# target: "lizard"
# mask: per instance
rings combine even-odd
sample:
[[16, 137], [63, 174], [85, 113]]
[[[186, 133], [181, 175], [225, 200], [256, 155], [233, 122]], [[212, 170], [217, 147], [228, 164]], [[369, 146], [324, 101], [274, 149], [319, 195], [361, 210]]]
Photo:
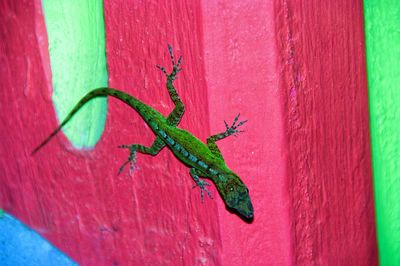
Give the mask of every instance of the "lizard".
[[254, 215], [253, 206], [250, 198], [248, 189], [238, 175], [228, 168], [225, 162], [221, 152], [216, 143], [218, 141], [232, 135], [237, 136], [237, 134], [244, 131], [237, 129], [244, 124], [247, 120], [238, 122], [240, 114], [235, 117], [231, 126], [224, 120], [226, 130], [221, 133], [213, 135], [207, 138], [207, 145], [187, 131], [178, 127], [185, 110], [185, 107], [178, 94], [173, 83], [181, 69], [182, 55], [176, 62], [173, 53], [172, 46], [168, 44], [168, 50], [172, 63], [172, 70], [169, 74], [164, 67], [156, 65], [164, 74], [167, 80], [166, 85], [170, 97], [175, 106], [171, 113], [166, 117], [153, 108], [134, 97], [122, 91], [112, 88], [106, 87], [94, 89], [81, 98], [62, 122], [51, 134], [32, 151], [31, 155], [33, 155], [51, 140], [86, 103], [95, 98], [112, 96], [128, 105], [136, 111], [150, 128], [156, 137], [154, 141], [150, 147], [138, 144], [124, 145], [117, 146], [120, 148], [129, 149], [129, 154], [128, 158], [119, 169], [118, 174], [122, 173], [125, 166], [130, 164], [130, 172], [135, 170], [136, 159], [137, 153], [145, 154], [155, 156], [165, 147], [168, 147], [181, 162], [190, 168], [189, 173], [196, 185], [192, 188], [199, 187], [203, 202], [205, 191], [211, 199], [213, 194], [206, 187], [211, 185], [200, 177], [210, 179], [215, 185], [227, 208], [247, 220], [252, 220]]

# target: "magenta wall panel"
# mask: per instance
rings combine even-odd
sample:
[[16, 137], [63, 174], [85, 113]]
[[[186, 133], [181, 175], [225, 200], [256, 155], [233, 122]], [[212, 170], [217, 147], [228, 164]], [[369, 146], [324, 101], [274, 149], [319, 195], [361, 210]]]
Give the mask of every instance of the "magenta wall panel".
[[370, 156], [362, 7], [362, 1], [309, 1], [305, 2], [287, 1], [203, 1], [204, 11], [204, 36], [206, 75], [209, 91], [209, 98], [211, 129], [215, 131], [221, 128], [221, 121], [240, 111], [249, 120], [247, 132], [241, 135], [233, 144], [226, 140], [222, 145], [226, 159], [232, 167], [238, 170], [249, 187], [255, 205], [255, 220], [250, 226], [242, 223], [227, 213], [219, 211], [223, 249], [223, 265], [311, 265], [373, 265], [377, 264]]
[[369, 136], [367, 89], [362, 1], [332, 0], [322, 2], [314, 1], [277, 1], [275, 5], [277, 42], [280, 55], [278, 63], [281, 76], [280, 88], [284, 98], [284, 110], [283, 117], [285, 124], [288, 149], [287, 157], [288, 173], [287, 181], [290, 188], [294, 247], [293, 254], [294, 262], [298, 265], [377, 265], [377, 249], [375, 235], [374, 208], [372, 190], [371, 158]]
[[[135, 112], [116, 101], [110, 99], [106, 128], [101, 140], [93, 150], [79, 151], [71, 148], [62, 133], [33, 157], [28, 154], [57, 124], [51, 101], [51, 85], [46, 76], [50, 74], [45, 30], [39, 2], [33, 3], [1, 1], [1, 65], [1, 109], [2, 133], [1, 150], [1, 206], [35, 229], [80, 264], [87, 265], [140, 265], [219, 264], [220, 243], [216, 201], [206, 199], [202, 205], [199, 190], [192, 190], [193, 182], [187, 169], [166, 148], [156, 157], [138, 155], [139, 170], [131, 177], [124, 174], [117, 176], [118, 168], [127, 159], [127, 152], [116, 147], [121, 144], [137, 143], [150, 144], [154, 138], [151, 132]], [[208, 124], [207, 94], [204, 77], [203, 63], [200, 56], [202, 49], [200, 4], [175, 3], [172, 7], [167, 2], [138, 7], [134, 1], [105, 2], [105, 16], [107, 31], [107, 52], [111, 86], [127, 91], [166, 114], [173, 109], [165, 85], [165, 77], [154, 65], [161, 64], [170, 67], [166, 43], [171, 43], [178, 54], [183, 54], [184, 60], [182, 73], [176, 83], [187, 109], [181, 125], [204, 140], [209, 131]]]
[[[105, 1], [105, 15], [107, 42], [107, 56], [110, 86], [122, 89], [142, 100], [166, 115], [174, 108], [165, 86], [165, 77], [154, 65], [159, 64], [170, 70], [170, 60], [167, 48], [168, 42], [172, 45], [176, 54], [183, 56], [183, 69], [175, 83], [186, 109], [180, 126], [192, 132], [204, 141], [209, 134], [208, 115], [207, 90], [205, 81], [202, 57], [202, 33], [200, 3], [183, 1], [167, 1], [142, 4], [135, 1], [120, 1]], [[118, 247], [124, 251], [124, 255], [137, 265], [174, 265], [219, 264], [220, 243], [216, 202], [207, 198], [201, 204], [200, 191], [192, 188], [194, 183], [189, 174], [189, 169], [177, 160], [168, 149], [163, 149], [157, 157], [138, 156], [139, 169], [132, 179], [124, 178], [129, 183], [118, 186], [116, 193], [127, 193], [121, 202], [114, 202], [110, 197], [111, 207], [122, 208], [127, 212], [125, 228], [130, 236], [126, 236]], [[126, 107], [122, 107], [119, 103], [110, 101], [108, 122], [110, 135], [102, 138], [110, 143], [109, 154], [112, 150], [120, 156], [118, 162], [122, 162], [126, 156], [125, 152], [115, 150], [115, 146], [122, 142], [137, 142], [148, 145], [152, 143], [154, 137], [141, 118]], [[130, 205], [132, 192], [126, 190], [126, 186], [135, 191], [135, 205]], [[217, 191], [212, 189], [214, 196], [218, 197]], [[115, 210], [115, 217], [120, 217], [119, 213]], [[123, 242], [132, 244], [126, 248]]]
[[223, 202], [218, 198], [223, 251], [222, 256], [224, 265], [289, 265], [293, 262], [292, 249], [289, 190], [287, 181], [286, 150], [282, 99], [279, 84], [279, 70], [277, 64], [278, 53], [274, 28], [274, 6], [272, 1], [243, 1], [235, 3], [228, 1], [203, 1], [204, 11], [204, 36], [206, 75], [209, 92], [210, 120], [212, 132], [223, 130], [223, 120], [231, 120], [239, 111], [244, 118], [249, 120], [245, 125], [245, 131], [237, 138], [221, 141], [220, 145], [228, 165], [237, 171], [249, 188], [254, 206], [255, 217], [252, 224], [247, 224], [224, 210]]

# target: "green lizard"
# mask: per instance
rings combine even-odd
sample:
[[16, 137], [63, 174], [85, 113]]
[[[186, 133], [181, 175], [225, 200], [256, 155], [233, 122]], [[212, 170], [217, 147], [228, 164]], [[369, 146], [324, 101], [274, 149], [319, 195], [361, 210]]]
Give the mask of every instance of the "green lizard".
[[172, 51], [172, 47], [168, 45], [169, 55], [170, 53], [173, 69], [169, 75], [163, 67], [156, 65], [165, 75], [167, 80], [166, 86], [170, 96], [175, 106], [172, 112], [166, 117], [154, 109], [135, 98], [121, 91], [111, 88], [102, 88], [94, 89], [81, 99], [67, 116], [55, 130], [38, 146], [32, 151], [32, 155], [50, 141], [83, 105], [94, 98], [111, 96], [120, 100], [136, 110], [139, 114], [149, 126], [156, 136], [156, 139], [150, 147], [137, 144], [118, 146], [121, 148], [125, 148], [129, 150], [129, 155], [128, 160], [119, 168], [119, 175], [128, 163], [130, 164], [130, 171], [134, 170], [136, 159], [136, 152], [155, 156], [166, 146], [171, 150], [178, 159], [190, 168], [189, 172], [196, 184], [195, 186], [200, 188], [202, 201], [204, 196], [204, 191], [212, 198], [210, 191], [205, 187], [211, 185], [199, 177], [205, 177], [212, 180], [228, 208], [236, 212], [245, 219], [253, 219], [253, 207], [249, 195], [249, 191], [237, 174], [230, 170], [226, 165], [216, 142], [231, 135], [235, 135], [243, 131], [236, 129], [246, 122], [246, 120], [238, 123], [239, 115], [235, 117], [233, 124], [230, 126], [225, 122], [226, 130], [222, 133], [210, 136], [207, 140], [207, 145], [187, 131], [177, 127], [183, 115], [185, 108], [173, 85], [180, 68], [182, 57], [180, 57], [176, 63]]

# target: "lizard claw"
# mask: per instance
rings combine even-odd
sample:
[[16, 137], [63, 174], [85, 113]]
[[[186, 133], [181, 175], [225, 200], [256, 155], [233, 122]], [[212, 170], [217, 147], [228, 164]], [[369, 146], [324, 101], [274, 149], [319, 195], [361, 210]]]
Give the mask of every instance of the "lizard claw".
[[196, 185], [193, 186], [193, 189], [197, 187], [199, 187], [201, 191], [201, 197], [203, 203], [204, 201], [204, 192], [205, 190], [207, 194], [212, 200], [213, 198], [211, 193], [206, 187], [206, 186], [210, 186], [210, 184], [203, 180], [199, 179], [200, 180], [196, 181]]
[[120, 175], [123, 171], [126, 165], [129, 163], [130, 167], [129, 174], [131, 176], [135, 169], [136, 159], [136, 151], [133, 146], [125, 145], [121, 145], [117, 147], [120, 148], [128, 148], [130, 152], [127, 162], [126, 160], [121, 167], [120, 167], [117, 175]]
[[159, 65], [156, 65], [156, 67], [160, 69], [168, 79], [172, 80], [172, 81], [176, 79], [177, 74], [183, 69], [178, 67], [182, 64], [182, 56], [180, 56], [177, 62], [175, 62], [175, 58], [173, 54], [173, 50], [171, 45], [169, 43], [168, 45], [168, 52], [169, 52], [172, 63], [172, 66], [173, 68], [170, 74], [168, 74], [165, 68]]
[[240, 133], [245, 131], [236, 129], [241, 126], [247, 122], [249, 120], [245, 120], [241, 121], [237, 124], [236, 124], [239, 118], [240, 114], [240, 112], [234, 119], [234, 120], [231, 126], [229, 126], [227, 122], [224, 119], [225, 128], [226, 126], [226, 130], [225, 132], [226, 136], [235, 135], [233, 136], [237, 137], [237, 133]]

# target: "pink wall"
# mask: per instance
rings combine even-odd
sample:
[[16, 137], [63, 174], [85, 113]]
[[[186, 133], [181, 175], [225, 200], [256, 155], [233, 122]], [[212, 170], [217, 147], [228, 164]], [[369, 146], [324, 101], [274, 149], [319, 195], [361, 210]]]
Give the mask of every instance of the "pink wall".
[[241, 4], [228, 2], [203, 1], [204, 35], [206, 78], [209, 91], [210, 120], [212, 132], [223, 131], [223, 120], [231, 120], [238, 112], [249, 121], [245, 124], [245, 131], [237, 138], [221, 141], [220, 145], [228, 165], [237, 171], [249, 188], [255, 211], [255, 217], [252, 224], [244, 223], [232, 214], [224, 211], [223, 203], [219, 198], [219, 218], [223, 248], [222, 258], [224, 265], [265, 265], [271, 263], [277, 265], [289, 265], [293, 263], [289, 195], [286, 160], [287, 158], [281, 93], [279, 89], [279, 77], [277, 61], [278, 53], [274, 28], [274, 2], [252, 1], [242, 1]]
[[[138, 142], [144, 144], [150, 144], [154, 138], [140, 117], [130, 109], [110, 99], [106, 128], [102, 138], [94, 150], [82, 151], [71, 149], [62, 133], [33, 157], [28, 154], [57, 124], [51, 101], [51, 84], [46, 78], [49, 68], [49, 60], [40, 56], [47, 54], [46, 34], [40, 4], [9, 1], [1, 3], [1, 56], [2, 60], [1, 83], [3, 88], [0, 92], [1, 106], [0, 119], [2, 123], [0, 193], [1, 207], [13, 214], [40, 233], [81, 265], [110, 265], [114, 263], [125, 265], [193, 265], [201, 263], [219, 265], [221, 246], [216, 201], [207, 199], [202, 205], [199, 190], [192, 190], [193, 182], [188, 171], [168, 150], [164, 150], [156, 157], [138, 155], [139, 170], [131, 178], [126, 175], [115, 176], [119, 167], [127, 158], [127, 152], [116, 147], [121, 144]], [[184, 56], [183, 71], [175, 84], [188, 108], [182, 122], [182, 127], [188, 129], [204, 140], [208, 134], [208, 114], [207, 95], [204, 77], [203, 64], [201, 60], [202, 43], [200, 5], [176, 3], [173, 7], [164, 4], [136, 7], [132, 1], [105, 1], [105, 16], [107, 31], [107, 50], [110, 86], [117, 87], [134, 95], [166, 114], [173, 109], [165, 85], [165, 79], [155, 65], [163, 64], [169, 67], [167, 43], [171, 43], [179, 54]], [[182, 24], [182, 16], [189, 13], [193, 16]]]
[[219, 211], [224, 265], [373, 265], [377, 264], [370, 156], [362, 7], [362, 1], [326, 1], [266, 1], [203, 1], [204, 36], [206, 76], [209, 93], [211, 131], [221, 130], [221, 120], [231, 118], [239, 110], [248, 120], [247, 131], [237, 139], [225, 142], [221, 145], [228, 163], [239, 172], [249, 187], [255, 207], [254, 223], [248, 226], [222, 210], [224, 205], [219, 201]]
[[33, 158], [28, 154], [57, 124], [50, 99], [51, 86], [45, 29], [39, 1], [35, 4], [3, 0], [0, 4], [0, 57], [1, 103], [0, 206], [24, 221], [82, 265], [109, 265], [113, 263], [132, 265], [376, 265], [377, 261], [372, 195], [362, 11], [361, 3], [348, 0], [308, 1], [304, 3], [281, 1], [242, 1], [236, 4], [229, 1], [181, 1], [139, 4], [134, 1], [105, 1], [107, 52], [110, 85], [131, 93], [166, 115], [173, 107], [164, 86], [164, 77], [154, 64], [168, 65], [167, 43], [172, 43], [177, 54], [183, 54], [183, 71], [175, 84], [186, 106], [186, 113], [180, 125], [204, 140], [209, 134], [224, 130], [223, 120], [231, 121], [239, 111], [249, 121], [245, 126], [246, 132], [221, 142], [221, 148], [229, 167], [237, 171], [249, 188], [255, 209], [255, 220], [249, 225], [227, 210], [213, 187], [214, 201], [207, 198], [202, 205], [198, 190], [192, 190], [193, 183], [186, 168], [166, 148], [156, 157], [138, 155], [139, 170], [130, 178], [126, 175], [116, 176], [117, 169], [126, 158], [126, 152], [116, 148], [119, 144], [132, 143], [151, 144], [153, 137], [143, 121], [130, 109], [113, 100], [109, 101], [106, 128], [100, 143], [91, 151], [70, 150], [66, 138], [61, 134]]
[[[105, 17], [107, 41], [107, 58], [109, 73], [110, 86], [123, 89], [142, 100], [166, 115], [174, 108], [165, 86], [165, 77], [154, 65], [159, 64], [170, 69], [170, 60], [167, 48], [168, 43], [172, 44], [176, 54], [183, 56], [183, 69], [175, 83], [186, 109], [180, 126], [190, 131], [205, 141], [209, 131], [207, 94], [202, 57], [202, 26], [200, 5], [193, 2], [182, 1], [140, 4], [135, 1], [105, 1]], [[220, 265], [221, 240], [220, 242], [216, 201], [207, 198], [201, 204], [200, 191], [192, 188], [194, 183], [189, 174], [189, 169], [177, 160], [167, 148], [154, 158], [143, 155], [138, 155], [138, 165], [140, 169], [135, 174], [132, 180], [125, 178], [128, 183], [115, 187], [115, 193], [126, 193], [125, 197], [116, 203], [111, 197], [109, 209], [122, 207], [127, 214], [122, 228], [128, 228], [126, 236], [117, 236], [124, 241], [117, 241], [111, 247], [120, 249], [126, 252], [120, 258], [128, 257], [136, 265]], [[154, 140], [154, 136], [139, 116], [119, 103], [110, 101], [109, 115], [107, 122], [109, 135], [103, 137], [103, 141], [109, 143], [108, 153], [112, 152], [118, 155], [117, 165], [126, 159], [126, 154], [113, 148], [121, 142], [137, 142], [148, 145]], [[132, 201], [132, 193], [125, 188], [134, 191], [135, 205], [127, 204]], [[112, 215], [117, 219], [121, 214], [115, 211]], [[218, 197], [216, 190], [212, 188], [213, 196]], [[109, 177], [115, 180], [114, 176]]]
[[281, 76], [281, 91], [284, 97], [284, 118], [287, 132], [288, 158], [288, 181], [290, 185], [295, 264], [308, 265], [312, 262], [318, 265], [376, 265], [377, 261], [370, 153], [365, 55], [362, 1], [330, 0], [323, 3], [319, 1], [307, 1], [307, 4], [293, 1], [285, 2], [277, 2], [275, 11], [278, 48], [280, 52], [279, 61], [280, 68], [283, 72]]

